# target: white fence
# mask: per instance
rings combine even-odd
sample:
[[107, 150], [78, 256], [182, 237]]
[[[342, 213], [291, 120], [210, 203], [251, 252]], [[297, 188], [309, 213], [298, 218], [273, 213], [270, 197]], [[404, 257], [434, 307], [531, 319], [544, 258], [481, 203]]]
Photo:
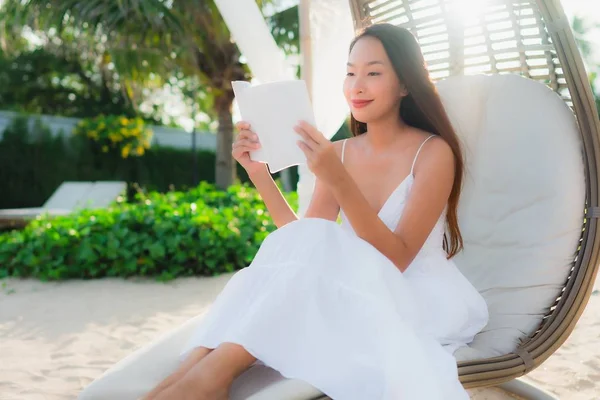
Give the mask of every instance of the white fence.
[[[185, 149], [190, 149], [192, 145], [192, 134], [182, 129], [151, 125], [154, 134], [153, 137], [152, 145]], [[73, 129], [80, 119], [74, 118], [55, 116], [33, 114], [29, 114], [29, 123], [32, 124], [38, 119], [51, 130], [54, 135], [63, 134], [68, 135], [72, 134]], [[216, 135], [208, 132], [196, 132], [196, 145], [198, 149], [212, 150], [216, 150]], [[19, 113], [8, 111], [0, 111], [0, 140], [2, 137], [3, 133], [6, 128]]]

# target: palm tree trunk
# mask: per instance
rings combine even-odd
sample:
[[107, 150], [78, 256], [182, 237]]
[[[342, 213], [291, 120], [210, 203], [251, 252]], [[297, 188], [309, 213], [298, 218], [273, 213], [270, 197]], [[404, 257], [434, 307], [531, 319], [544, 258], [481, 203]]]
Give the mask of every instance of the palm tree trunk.
[[217, 135], [215, 179], [216, 186], [221, 189], [225, 189], [231, 185], [235, 178], [235, 163], [231, 154], [233, 138], [232, 106], [234, 98], [233, 91], [228, 90], [219, 95], [215, 100], [215, 107], [217, 112], [219, 125]]

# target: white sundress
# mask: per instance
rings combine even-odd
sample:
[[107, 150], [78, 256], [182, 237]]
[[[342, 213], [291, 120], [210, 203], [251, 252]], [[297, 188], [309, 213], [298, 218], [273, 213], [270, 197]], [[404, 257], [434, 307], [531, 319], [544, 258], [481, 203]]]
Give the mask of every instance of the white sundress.
[[[441, 216], [419, 253], [404, 273], [370, 244], [357, 236], [342, 211], [342, 224], [318, 218], [299, 219], [271, 233], [262, 244], [251, 265], [237, 272], [226, 285], [199, 326], [182, 349], [182, 359], [197, 346], [215, 348], [225, 342], [240, 344], [262, 363], [280, 372], [283, 376], [305, 381], [335, 400], [389, 400], [393, 399], [422, 400], [465, 400], [470, 398], [459, 382], [454, 350], [468, 343], [488, 322], [488, 311], [484, 299], [447, 257], [442, 247], [446, 216]], [[427, 138], [416, 153], [410, 173], [390, 195], [378, 215], [391, 231], [397, 226], [413, 183], [413, 169], [419, 153]], [[345, 150], [344, 142], [341, 159], [343, 163]]]

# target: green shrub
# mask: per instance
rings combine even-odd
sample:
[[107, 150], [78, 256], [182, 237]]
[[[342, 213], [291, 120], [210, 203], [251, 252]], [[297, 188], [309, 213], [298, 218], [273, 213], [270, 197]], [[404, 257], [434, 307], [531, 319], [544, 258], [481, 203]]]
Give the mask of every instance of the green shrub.
[[[121, 198], [107, 209], [77, 211], [68, 216], [52, 218], [42, 216], [31, 222], [23, 231], [14, 231], [0, 235], [0, 277], [35, 277], [43, 280], [82, 279], [109, 277], [153, 276], [164, 281], [182, 276], [210, 276], [243, 268], [250, 263], [263, 240], [275, 227], [257, 191], [247, 185], [236, 185], [225, 191], [218, 191], [211, 184], [204, 183], [189, 191], [181, 192], [138, 194], [133, 203]], [[291, 205], [296, 208], [297, 198], [294, 193], [287, 195]]]

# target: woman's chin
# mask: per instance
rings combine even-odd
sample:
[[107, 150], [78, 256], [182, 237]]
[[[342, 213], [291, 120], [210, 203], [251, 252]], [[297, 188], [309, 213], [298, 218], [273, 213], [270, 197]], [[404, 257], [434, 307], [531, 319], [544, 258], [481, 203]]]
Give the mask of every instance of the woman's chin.
[[367, 124], [373, 121], [373, 117], [368, 114], [370, 113], [363, 113], [354, 111], [352, 114], [352, 115], [356, 121], [362, 123]]

